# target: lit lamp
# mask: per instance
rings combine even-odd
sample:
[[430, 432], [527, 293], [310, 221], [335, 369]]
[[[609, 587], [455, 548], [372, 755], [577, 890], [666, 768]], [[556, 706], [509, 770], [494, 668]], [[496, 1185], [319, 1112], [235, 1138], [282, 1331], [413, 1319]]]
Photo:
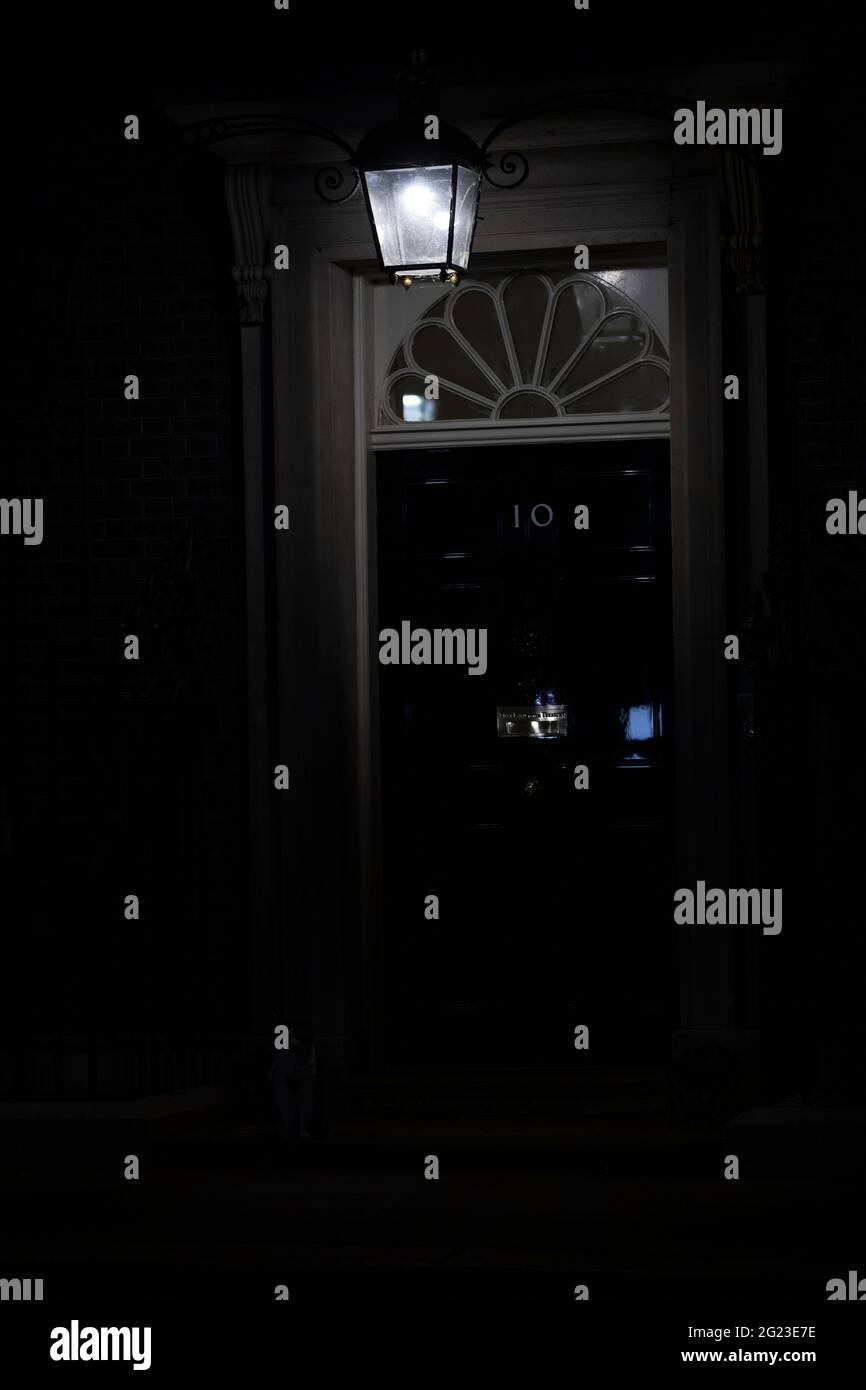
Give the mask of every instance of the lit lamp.
[[258, 112], [193, 122], [186, 129], [187, 140], [208, 145], [247, 131], [311, 134], [336, 146], [347, 156], [346, 163], [319, 168], [314, 187], [325, 202], [344, 203], [362, 186], [380, 267], [397, 283], [409, 288], [416, 278], [457, 283], [467, 269], [474, 234], [482, 175], [495, 188], [515, 188], [528, 176], [528, 161], [516, 152], [491, 154], [492, 143], [522, 116], [508, 118], [493, 129], [480, 147], [460, 129], [438, 121], [439, 97], [421, 52], [414, 52], [410, 69], [398, 79], [399, 118], [369, 131], [355, 150], [338, 132], [300, 117]]
[[[566, 92], [541, 99], [498, 122], [479, 146], [461, 130], [438, 121], [439, 97], [422, 51], [413, 52], [410, 68], [398, 78], [399, 119], [374, 128], [355, 150], [340, 133], [305, 118], [259, 111], [191, 122], [186, 126], [185, 139], [208, 146], [242, 134], [273, 132], [312, 135], [339, 148], [346, 157], [345, 163], [321, 167], [314, 178], [318, 195], [328, 203], [345, 203], [362, 186], [380, 267], [397, 283], [409, 288], [416, 279], [457, 282], [468, 267], [478, 207], [481, 178], [497, 189], [517, 188], [528, 177], [529, 163], [521, 152], [493, 148], [506, 131], [529, 119], [561, 109], [604, 107], [611, 104], [611, 92]], [[641, 96], [627, 98], [620, 92], [615, 103], [659, 116], [678, 116], [677, 97]]]
[[440, 123], [437, 139], [425, 139], [423, 122], [416, 118], [413, 123], [403, 120], [382, 125], [365, 136], [357, 150], [356, 158], [380, 266], [395, 281], [409, 287], [417, 278], [456, 282], [468, 266], [477, 213], [483, 158], [480, 150], [469, 137], [456, 128]]

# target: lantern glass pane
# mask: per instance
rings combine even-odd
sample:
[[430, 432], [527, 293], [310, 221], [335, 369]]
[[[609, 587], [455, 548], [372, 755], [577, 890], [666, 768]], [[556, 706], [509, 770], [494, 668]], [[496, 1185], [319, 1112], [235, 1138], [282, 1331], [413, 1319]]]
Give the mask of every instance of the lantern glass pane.
[[451, 263], [461, 269], [467, 269], [475, 222], [480, 180], [479, 174], [471, 168], [458, 166], [457, 175], [456, 204], [453, 245]]
[[416, 266], [445, 266], [447, 256], [451, 207], [452, 165], [436, 167], [369, 171], [365, 174], [367, 190], [385, 267], [392, 269]]

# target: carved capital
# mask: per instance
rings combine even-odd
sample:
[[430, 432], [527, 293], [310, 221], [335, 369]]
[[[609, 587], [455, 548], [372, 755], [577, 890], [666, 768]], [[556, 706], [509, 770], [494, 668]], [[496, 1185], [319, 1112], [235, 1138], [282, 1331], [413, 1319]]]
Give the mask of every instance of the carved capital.
[[259, 325], [264, 322], [268, 294], [270, 271], [267, 243], [270, 220], [271, 169], [269, 165], [255, 164], [230, 165], [225, 172], [225, 190], [235, 254], [235, 265], [232, 272], [238, 298], [239, 318], [242, 325]]
[[759, 175], [754, 157], [738, 149], [725, 147], [717, 151], [722, 183], [722, 195], [725, 223], [722, 236], [722, 243], [726, 251], [727, 262], [735, 277], [737, 291], [741, 293], [762, 293], [764, 289], [761, 259], [763, 232], [762, 200]]
[[232, 272], [237, 294], [239, 318], [242, 325], [259, 325], [264, 323], [269, 290], [270, 266], [235, 266]]

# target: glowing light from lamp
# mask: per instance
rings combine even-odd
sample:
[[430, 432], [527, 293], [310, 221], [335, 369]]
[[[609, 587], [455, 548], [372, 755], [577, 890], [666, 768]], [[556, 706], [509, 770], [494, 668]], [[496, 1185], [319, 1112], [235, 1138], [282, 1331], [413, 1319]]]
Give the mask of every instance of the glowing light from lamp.
[[[401, 195], [401, 202], [407, 211], [416, 215], [426, 212], [433, 198], [433, 191], [429, 184], [420, 180], [416, 180], [403, 189]], [[446, 213], [445, 224], [447, 229], [449, 219]]]

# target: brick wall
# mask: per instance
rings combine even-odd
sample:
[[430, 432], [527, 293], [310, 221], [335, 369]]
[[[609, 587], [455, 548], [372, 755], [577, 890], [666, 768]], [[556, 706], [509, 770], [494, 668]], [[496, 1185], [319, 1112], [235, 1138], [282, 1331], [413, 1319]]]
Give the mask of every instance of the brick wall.
[[785, 1052], [794, 1062], [792, 1091], [833, 1072], [845, 1094], [862, 1093], [859, 981], [862, 976], [862, 827], [866, 805], [866, 750], [858, 727], [866, 693], [866, 553], [863, 538], [827, 536], [826, 501], [866, 487], [866, 270], [862, 253], [866, 231], [858, 141], [860, 82], [830, 35], [830, 47], [809, 56], [785, 109], [785, 155], [769, 176], [767, 273], [771, 396], [769, 425], [772, 500], [779, 520], [775, 569], [784, 626], [783, 665], [767, 693], [764, 722], [765, 768], [761, 830], [774, 880], [790, 886], [791, 928], [765, 979], [765, 994], [786, 1019]]
[[[186, 149], [166, 119], [147, 106], [101, 104], [94, 114], [77, 105], [32, 135], [27, 153], [13, 163], [14, 208], [4, 236], [10, 297], [5, 349], [2, 495], [45, 497], [45, 539], [38, 548], [7, 537], [2, 545], [0, 815], [5, 820], [4, 937], [12, 958], [1, 989], [9, 1027], [115, 1030], [119, 1027], [233, 1026], [244, 998], [244, 956], [238, 936], [245, 891], [244, 632], [235, 316], [221, 169], [215, 160]], [[141, 111], [144, 138], [137, 144], [122, 139], [122, 115]], [[137, 664], [122, 660], [122, 634], [137, 632], [143, 651]], [[123, 897], [141, 894], [141, 922], [124, 922]], [[123, 399], [125, 374], [140, 376], [141, 401]]]

